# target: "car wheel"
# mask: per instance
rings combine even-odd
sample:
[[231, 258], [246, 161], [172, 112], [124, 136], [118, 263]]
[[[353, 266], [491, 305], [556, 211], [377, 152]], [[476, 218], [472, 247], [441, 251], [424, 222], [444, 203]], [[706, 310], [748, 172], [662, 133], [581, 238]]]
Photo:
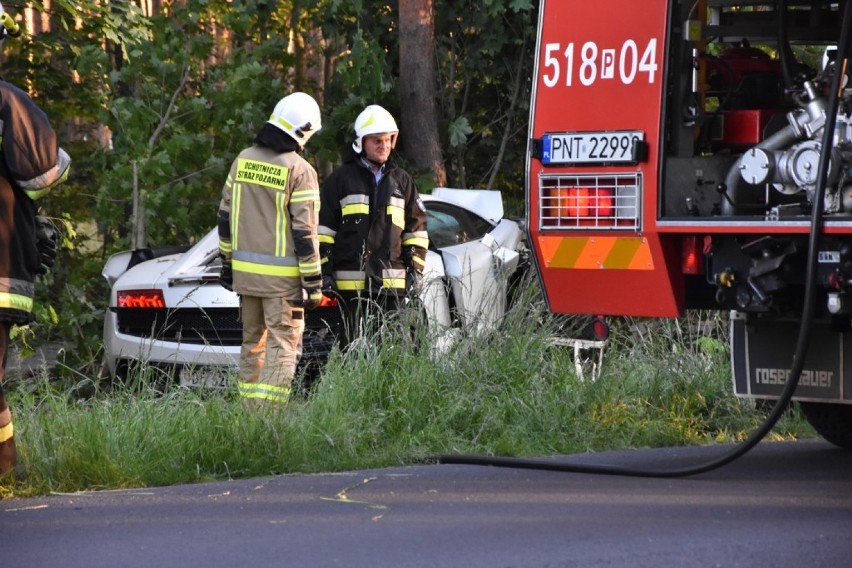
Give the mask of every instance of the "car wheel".
[[126, 363], [118, 360], [115, 364], [115, 373], [112, 373], [105, 357], [102, 361], [97, 373], [94, 388], [94, 389], [108, 392], [124, 382], [126, 371]]
[[293, 381], [291, 391], [294, 396], [301, 398], [308, 398], [321, 376], [321, 372], [324, 366], [325, 359], [317, 357], [304, 357], [299, 361]]
[[852, 405], [805, 402], [801, 402], [800, 406], [809, 424], [828, 442], [845, 449], [852, 449]]
[[148, 364], [133, 360], [122, 359], [117, 362], [115, 372], [111, 375], [104, 364], [104, 370], [99, 387], [105, 390], [129, 389], [144, 392], [149, 390], [156, 395], [166, 394], [170, 389], [179, 384], [178, 369], [174, 364]]

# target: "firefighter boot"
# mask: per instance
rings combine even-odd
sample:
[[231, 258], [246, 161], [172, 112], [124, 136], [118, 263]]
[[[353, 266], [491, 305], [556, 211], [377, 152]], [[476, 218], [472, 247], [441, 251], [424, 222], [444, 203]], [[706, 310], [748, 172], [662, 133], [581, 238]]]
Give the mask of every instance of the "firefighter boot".
[[15, 442], [14, 438], [11, 413], [6, 405], [5, 398], [0, 393], [0, 424], [0, 478], [4, 477], [8, 472], [14, 472], [17, 462], [17, 455]]

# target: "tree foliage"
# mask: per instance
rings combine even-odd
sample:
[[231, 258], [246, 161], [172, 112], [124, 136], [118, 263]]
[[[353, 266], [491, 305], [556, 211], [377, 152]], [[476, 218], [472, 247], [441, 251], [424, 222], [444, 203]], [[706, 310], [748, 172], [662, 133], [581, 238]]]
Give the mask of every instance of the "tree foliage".
[[[438, 49], [441, 73], [441, 109], [447, 133], [445, 147], [449, 162], [449, 174], [454, 183], [462, 187], [487, 187], [521, 193], [523, 186], [523, 169], [535, 31], [535, 15], [530, 0], [503, 1], [499, 0], [466, 0], [462, 2], [445, 2], [440, 11]], [[498, 160], [503, 143], [506, 147], [505, 155]]]

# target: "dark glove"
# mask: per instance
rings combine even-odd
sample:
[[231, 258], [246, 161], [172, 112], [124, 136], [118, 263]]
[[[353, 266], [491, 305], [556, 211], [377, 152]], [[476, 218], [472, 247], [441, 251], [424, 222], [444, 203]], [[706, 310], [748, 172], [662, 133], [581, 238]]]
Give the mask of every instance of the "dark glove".
[[231, 262], [223, 259], [218, 281], [220, 285], [224, 288], [229, 291], [233, 291], [233, 274]]
[[318, 286], [313, 288], [305, 289], [306, 294], [305, 298], [304, 303], [306, 309], [311, 310], [319, 306], [323, 298], [322, 290]]
[[53, 224], [46, 218], [40, 215], [36, 215], [35, 219], [36, 227], [36, 242], [37, 248], [40, 258], [40, 266], [38, 270], [38, 274], [45, 274], [48, 270], [54, 266], [57, 253], [57, 248], [58, 234]]
[[410, 293], [415, 294], [419, 294], [422, 287], [422, 283], [423, 277], [422, 273], [412, 269], [408, 269], [406, 273], [406, 290]]
[[328, 275], [323, 275], [322, 280], [322, 292], [327, 293], [336, 293], [337, 291], [336, 283], [332, 277]]

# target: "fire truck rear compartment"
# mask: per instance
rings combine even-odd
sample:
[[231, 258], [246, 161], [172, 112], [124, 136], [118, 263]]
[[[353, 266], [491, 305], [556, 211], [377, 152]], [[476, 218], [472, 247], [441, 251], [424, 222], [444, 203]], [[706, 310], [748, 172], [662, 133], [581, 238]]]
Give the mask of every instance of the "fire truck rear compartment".
[[[528, 172], [529, 225], [548, 305], [556, 312], [671, 317], [693, 308], [732, 311], [731, 346], [735, 391], [740, 396], [783, 400], [788, 393], [805, 405], [809, 421], [830, 441], [852, 449], [852, 394], [844, 353], [852, 353], [850, 322], [852, 311], [852, 93], [844, 58], [851, 11], [846, 2], [823, 0], [683, 0], [647, 3], [638, 13], [632, 3], [613, 0], [603, 19], [574, 4], [543, 2], [530, 137], [532, 147], [552, 139], [581, 140], [627, 131], [647, 145], [647, 152], [632, 161], [556, 160], [546, 154], [532, 152]], [[611, 192], [588, 180], [612, 180], [632, 177], [630, 200], [617, 201], [626, 193], [615, 183]], [[597, 250], [622, 251], [629, 243], [641, 252], [620, 263]], [[604, 74], [607, 52], [615, 55], [617, 74]], [[620, 215], [631, 206], [637, 222], [627, 226]], [[635, 53], [640, 75], [631, 75], [630, 55]], [[795, 354], [809, 353], [796, 377], [787, 380], [802, 361]], [[841, 434], [826, 430], [826, 424], [840, 425]], [[800, 380], [794, 393], [787, 387]]]

